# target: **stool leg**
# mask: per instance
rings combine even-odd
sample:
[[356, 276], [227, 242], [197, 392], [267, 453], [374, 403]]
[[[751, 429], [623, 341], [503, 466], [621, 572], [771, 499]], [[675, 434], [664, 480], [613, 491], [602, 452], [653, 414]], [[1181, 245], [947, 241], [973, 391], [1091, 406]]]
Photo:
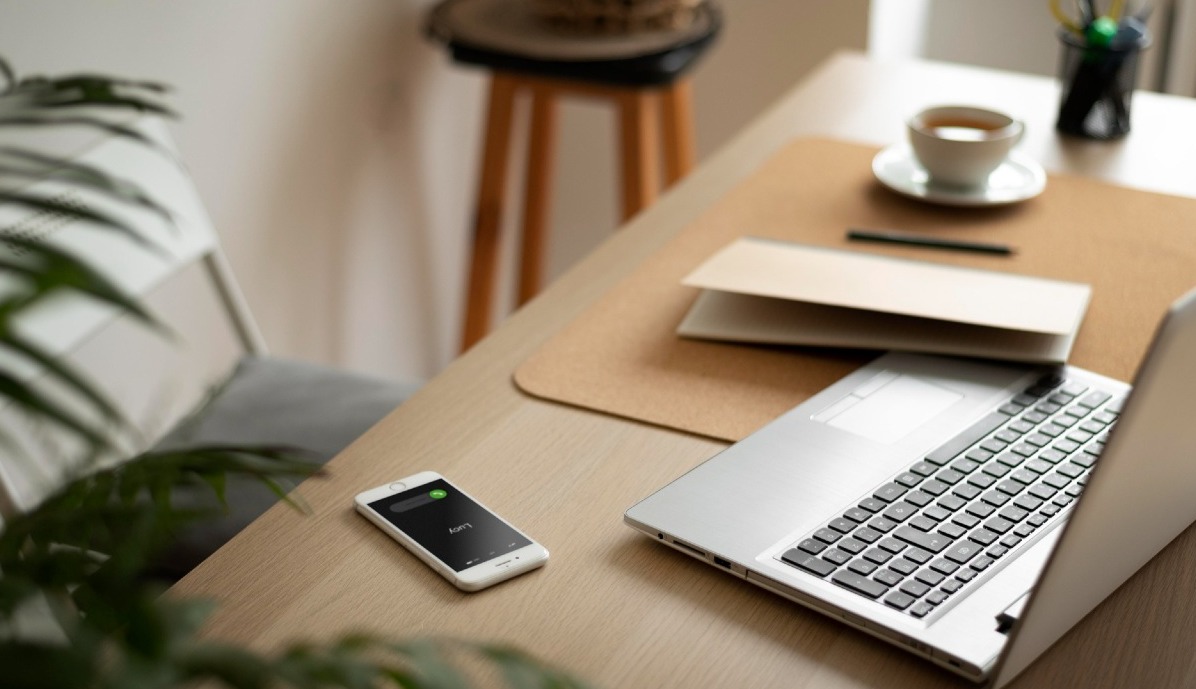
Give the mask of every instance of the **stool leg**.
[[520, 279], [518, 289], [518, 304], [522, 305], [535, 296], [541, 288], [545, 259], [545, 238], [551, 199], [557, 123], [556, 91], [550, 87], [541, 86], [533, 89], [527, 170], [525, 190]]
[[647, 89], [633, 89], [619, 95], [622, 178], [622, 221], [627, 221], [655, 200], [659, 184], [659, 153], [657, 109], [657, 93]]
[[510, 142], [513, 106], [516, 87], [515, 78], [495, 73], [490, 82], [484, 146], [475, 220], [470, 273], [461, 348], [464, 352], [485, 335], [489, 327], [493, 288], [497, 261]]
[[681, 179], [693, 169], [696, 159], [695, 132], [691, 82], [687, 79], [677, 81], [661, 94], [663, 143], [665, 163], [665, 185], [670, 186]]

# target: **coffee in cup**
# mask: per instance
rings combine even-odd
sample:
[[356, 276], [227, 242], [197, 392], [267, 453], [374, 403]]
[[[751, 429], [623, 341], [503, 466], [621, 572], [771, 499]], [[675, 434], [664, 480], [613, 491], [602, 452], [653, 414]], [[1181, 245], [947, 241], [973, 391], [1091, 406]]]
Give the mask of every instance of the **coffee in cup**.
[[965, 106], [940, 106], [926, 109], [911, 117], [907, 123], [909, 139], [915, 156], [930, 176], [931, 183], [964, 188], [983, 186], [990, 175], [1008, 156], [1014, 145], [1019, 142], [1024, 131], [1023, 123], [1005, 114], [981, 108]]

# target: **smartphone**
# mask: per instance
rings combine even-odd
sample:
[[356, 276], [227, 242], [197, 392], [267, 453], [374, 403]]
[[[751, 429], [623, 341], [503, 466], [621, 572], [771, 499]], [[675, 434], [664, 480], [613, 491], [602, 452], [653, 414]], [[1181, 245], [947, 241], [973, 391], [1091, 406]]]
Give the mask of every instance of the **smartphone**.
[[476, 501], [436, 472], [427, 471], [362, 492], [355, 497], [355, 509], [461, 590], [476, 591], [545, 565], [549, 554], [547, 550]]

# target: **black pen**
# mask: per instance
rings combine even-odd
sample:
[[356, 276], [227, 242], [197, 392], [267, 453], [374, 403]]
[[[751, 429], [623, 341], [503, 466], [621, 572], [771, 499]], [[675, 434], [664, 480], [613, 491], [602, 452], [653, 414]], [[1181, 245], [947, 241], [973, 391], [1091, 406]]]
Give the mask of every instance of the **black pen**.
[[847, 239], [857, 241], [866, 241], [924, 247], [948, 250], [966, 251], [1002, 255], [1012, 255], [1015, 250], [1007, 245], [1001, 244], [936, 238], [895, 231], [878, 231], [850, 228], [847, 233]]

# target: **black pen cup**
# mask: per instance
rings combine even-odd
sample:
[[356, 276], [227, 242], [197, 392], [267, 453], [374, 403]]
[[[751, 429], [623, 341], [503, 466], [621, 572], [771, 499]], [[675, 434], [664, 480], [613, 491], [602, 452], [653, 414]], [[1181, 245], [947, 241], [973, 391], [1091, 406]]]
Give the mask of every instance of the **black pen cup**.
[[1062, 48], [1060, 71], [1062, 90], [1059, 113], [1056, 128], [1060, 133], [1098, 140], [1111, 140], [1123, 137], [1131, 131], [1131, 100], [1137, 76], [1140, 54], [1150, 43], [1149, 34], [1144, 34], [1127, 41], [1115, 41], [1111, 46], [1094, 46], [1072, 32], [1064, 30], [1059, 33]]

